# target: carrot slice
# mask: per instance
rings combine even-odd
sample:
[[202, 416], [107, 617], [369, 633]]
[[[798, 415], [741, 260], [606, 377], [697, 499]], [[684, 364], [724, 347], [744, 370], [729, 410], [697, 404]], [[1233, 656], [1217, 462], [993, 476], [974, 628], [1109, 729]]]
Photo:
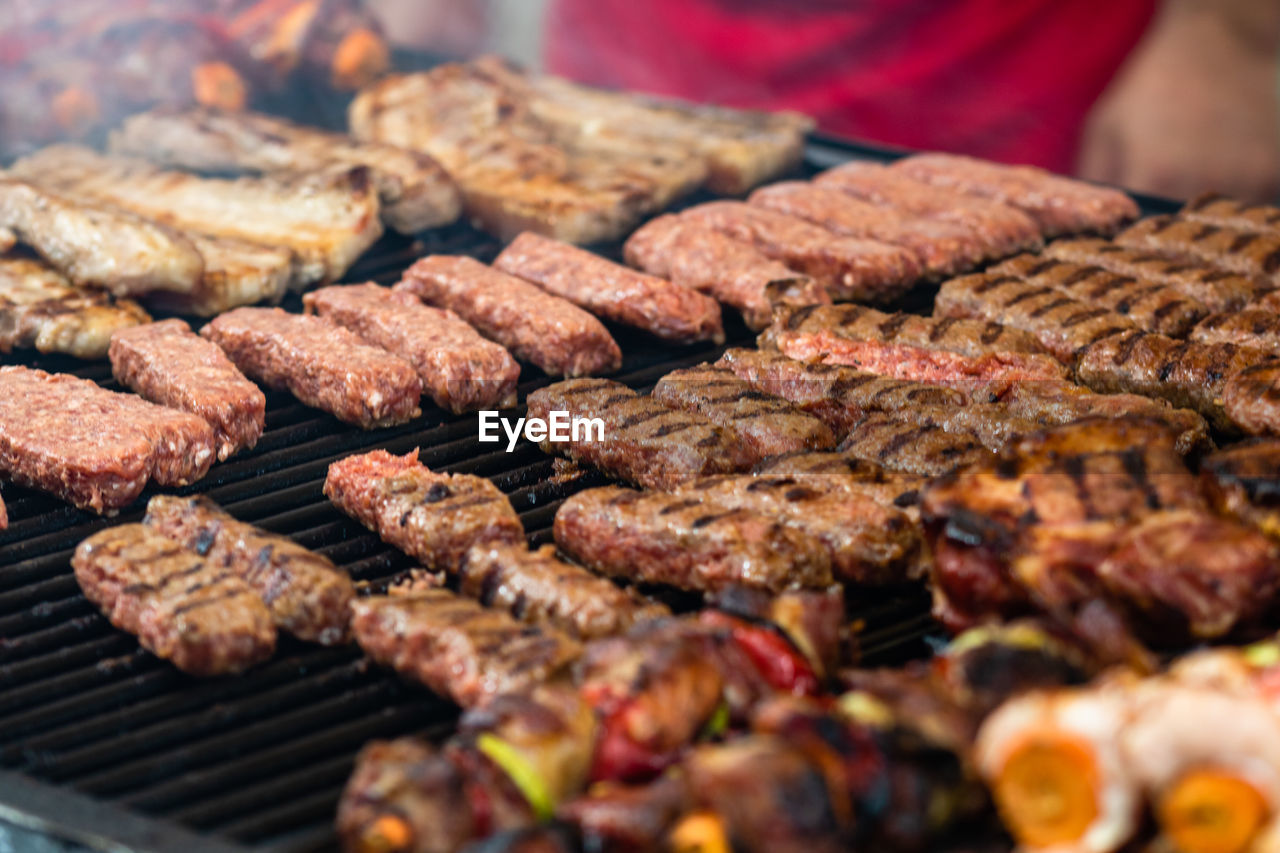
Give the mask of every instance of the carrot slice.
[[1163, 834], [1180, 853], [1240, 853], [1248, 848], [1267, 817], [1268, 808], [1263, 796], [1252, 784], [1228, 772], [1214, 769], [1203, 769], [1188, 773], [1176, 782], [1160, 799], [1157, 810], [1157, 818]]
[[1082, 837], [1098, 817], [1098, 770], [1090, 743], [1063, 733], [1035, 735], [1011, 752], [995, 780], [994, 793], [1000, 811], [1006, 825], [1018, 841], [1026, 847], [1039, 848], [1075, 841]]

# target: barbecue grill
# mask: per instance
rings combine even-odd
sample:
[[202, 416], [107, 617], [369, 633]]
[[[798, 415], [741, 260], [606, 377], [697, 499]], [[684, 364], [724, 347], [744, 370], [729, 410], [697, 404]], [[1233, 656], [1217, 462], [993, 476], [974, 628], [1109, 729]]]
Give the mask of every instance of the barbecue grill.
[[[332, 825], [337, 802], [359, 748], [370, 739], [415, 734], [441, 740], [451, 732], [458, 710], [448, 702], [365, 661], [358, 647], [328, 648], [306, 645], [282, 634], [275, 658], [237, 678], [193, 679], [141, 649], [134, 637], [117, 630], [81, 595], [68, 561], [77, 542], [105, 526], [140, 519], [145, 499], [116, 519], [101, 519], [41, 493], [5, 486], [12, 524], [0, 541], [0, 819], [99, 850], [300, 851], [335, 849]], [[414, 563], [331, 506], [320, 491], [328, 464], [339, 458], [380, 447], [401, 454], [417, 448], [430, 468], [489, 477], [510, 496], [534, 544], [551, 541], [551, 523], [561, 501], [575, 491], [607, 482], [598, 472], [557, 477], [552, 460], [527, 442], [508, 455], [502, 445], [478, 443], [476, 415], [454, 416], [433, 407], [404, 426], [364, 432], [300, 404], [286, 393], [268, 393], [266, 430], [256, 448], [215, 466], [204, 480], [179, 492], [207, 494], [238, 518], [292, 537], [345, 567], [357, 581], [383, 582]], [[892, 664], [925, 654], [935, 630], [923, 590], [859, 592], [853, 613], [863, 663]], [[501, 247], [494, 239], [461, 224], [415, 238], [387, 236], [349, 273], [347, 280], [392, 283], [415, 258], [428, 253], [467, 254], [489, 262]], [[623, 329], [612, 329], [625, 354], [618, 380], [644, 391], [668, 371], [717, 358], [726, 346], [671, 347]], [[893, 160], [892, 151], [814, 135], [806, 148], [805, 175], [850, 159]], [[3, 360], [87, 377], [114, 389], [109, 365], [19, 353]], [[520, 400], [552, 380], [527, 367], [519, 387]], [[752, 334], [736, 318], [727, 323], [728, 346], [752, 344]], [[933, 293], [919, 288], [896, 307], [927, 310]], [[1172, 202], [1140, 198], [1145, 214], [1175, 210]], [[619, 246], [599, 249], [617, 259]]]

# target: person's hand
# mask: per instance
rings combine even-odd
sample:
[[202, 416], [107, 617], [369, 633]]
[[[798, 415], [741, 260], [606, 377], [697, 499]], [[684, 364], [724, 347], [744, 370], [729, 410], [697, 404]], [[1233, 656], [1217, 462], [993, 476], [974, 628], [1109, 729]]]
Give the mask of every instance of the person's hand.
[[1188, 12], [1169, 8], [1092, 111], [1083, 137], [1078, 172], [1086, 178], [1120, 185], [1134, 190], [1183, 198], [1211, 189], [1250, 200], [1274, 200], [1280, 191], [1280, 108], [1277, 103], [1277, 57], [1267, 38], [1252, 39], [1223, 18], [1201, 8]]

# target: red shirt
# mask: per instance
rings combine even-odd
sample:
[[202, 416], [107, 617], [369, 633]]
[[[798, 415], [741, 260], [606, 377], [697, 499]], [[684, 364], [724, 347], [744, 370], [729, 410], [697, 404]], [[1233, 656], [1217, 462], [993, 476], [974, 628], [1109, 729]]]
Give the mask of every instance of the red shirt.
[[824, 130], [893, 145], [967, 153], [1003, 161], [1032, 163], [1059, 171], [1073, 170], [1084, 118], [1151, 22], [1158, 0], [751, 0], [556, 0], [547, 30], [547, 59], [551, 71], [588, 83], [739, 106], [794, 109], [814, 116]]

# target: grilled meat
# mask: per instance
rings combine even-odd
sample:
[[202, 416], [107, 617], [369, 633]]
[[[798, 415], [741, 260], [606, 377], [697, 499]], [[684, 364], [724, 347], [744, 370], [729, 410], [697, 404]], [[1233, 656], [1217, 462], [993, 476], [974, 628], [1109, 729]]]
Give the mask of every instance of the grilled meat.
[[64, 353], [83, 359], [99, 359], [105, 357], [112, 334], [116, 331], [149, 322], [150, 316], [131, 300], [110, 298], [105, 292], [74, 287], [62, 274], [38, 261], [19, 257], [0, 257], [0, 352], [8, 353], [17, 348], [33, 348], [42, 353]]
[[965, 156], [937, 153], [913, 155], [895, 163], [892, 168], [920, 181], [999, 201], [1024, 211], [1036, 221], [1046, 236], [1086, 232], [1109, 234], [1140, 214], [1136, 203], [1122, 192], [1054, 175], [1044, 170], [1026, 166], [1008, 166]]
[[810, 536], [753, 512], [725, 508], [695, 497], [636, 492], [614, 486], [581, 492], [568, 499], [557, 512], [554, 527], [556, 542], [562, 550], [594, 570], [613, 576], [695, 590], [715, 590], [734, 584], [780, 590], [788, 588], [823, 586], [831, 582], [830, 561], [822, 544]]
[[982, 273], [949, 280], [942, 285], [935, 300], [935, 316], [979, 320], [1019, 329], [1034, 335], [1045, 348], [1065, 364], [1072, 364], [1076, 353], [1096, 342], [1138, 328], [1128, 318], [1102, 307], [1078, 301], [1049, 286], [1039, 285], [1008, 274]]
[[882, 506], [903, 510], [912, 521], [918, 520], [917, 504], [920, 490], [929, 479], [924, 476], [890, 469], [849, 453], [817, 452], [801, 452], [774, 457], [761, 463], [754, 471], [755, 475], [773, 478], [790, 477], [809, 487], [832, 494], [842, 494], [858, 497], [865, 496]]
[[1229, 447], [1210, 455], [1201, 462], [1201, 480], [1210, 501], [1219, 512], [1254, 526], [1273, 539], [1280, 539], [1280, 439], [1258, 439]]
[[1180, 218], [1243, 230], [1253, 230], [1263, 232], [1272, 232], [1280, 229], [1280, 209], [1273, 205], [1248, 203], [1210, 192], [1200, 195], [1187, 202], [1179, 212]]
[[905, 292], [923, 273], [921, 262], [914, 253], [900, 247], [874, 241], [840, 236], [804, 220], [762, 207], [733, 201], [715, 201], [689, 208], [680, 214], [683, 219], [720, 232], [731, 238], [752, 244], [762, 253], [814, 278], [826, 288], [833, 299], [884, 302], [890, 301]]
[[399, 594], [358, 598], [352, 603], [351, 629], [359, 645], [370, 657], [466, 708], [486, 704], [504, 693], [526, 690], [561, 672], [580, 654], [581, 648], [574, 640], [554, 629], [523, 624], [504, 612], [490, 609], [443, 589], [419, 589]]
[[1244, 310], [1214, 314], [1207, 317], [1189, 331], [1188, 338], [1198, 342], [1216, 344], [1227, 343], [1267, 350], [1274, 353], [1280, 353], [1280, 312], [1258, 308], [1249, 308]]
[[960, 431], [950, 431], [939, 426], [915, 423], [894, 413], [872, 413], [857, 424], [840, 445], [839, 451], [847, 456], [875, 463], [888, 469], [926, 476], [939, 476], [955, 469], [985, 462], [992, 456], [975, 435]]
[[775, 304], [830, 304], [831, 298], [824, 287], [811, 277], [794, 271], [761, 252], [750, 243], [734, 239], [708, 227], [673, 214], [655, 218], [634, 232], [623, 247], [627, 262], [654, 275], [666, 277], [676, 284], [696, 290], [740, 311], [747, 325], [754, 330], [764, 329], [771, 322]]
[[340, 174], [319, 177], [214, 179], [161, 170], [139, 159], [98, 155], [90, 149], [72, 146], [52, 146], [16, 162], [11, 173], [73, 198], [115, 205], [185, 231], [290, 249], [297, 259], [292, 284], [297, 290], [318, 282], [339, 280], [354, 261], [382, 234], [376, 194], [367, 169], [359, 167]]
[[276, 635], [268, 609], [242, 578], [139, 524], [127, 524], [103, 530], [80, 543], [71, 559], [77, 580], [86, 597], [102, 609], [114, 626], [136, 635], [143, 647], [186, 672], [199, 676], [235, 674], [271, 656], [275, 647]]
[[474, 546], [523, 543], [524, 527], [505, 495], [487, 479], [472, 475], [444, 474], [430, 471], [417, 460], [416, 450], [399, 458], [381, 449], [335, 461], [329, 468], [323, 492], [338, 508], [377, 533], [388, 542], [429, 567], [457, 573], [467, 560], [467, 552]]
[[566, 300], [524, 281], [491, 268], [471, 258], [436, 255], [420, 259], [408, 269], [394, 289], [408, 293], [436, 307], [453, 311], [484, 335], [508, 348], [516, 357], [533, 363], [550, 375], [570, 377], [612, 372], [621, 366], [621, 351], [611, 335], [595, 317]]
[[305, 310], [353, 331], [359, 338], [396, 355], [413, 366], [423, 387], [438, 405], [455, 413], [514, 405], [520, 367], [504, 348], [486, 339], [451, 311], [428, 307], [412, 296], [371, 283], [360, 285], [332, 286], [304, 295]]
[[606, 319], [643, 329], [664, 340], [686, 343], [702, 340], [723, 341], [724, 337], [719, 305], [711, 298], [662, 279], [622, 267], [585, 250], [532, 233], [523, 233], [494, 260], [494, 268], [535, 283], [551, 294], [562, 297]]
[[1084, 265], [1033, 255], [1023, 255], [1010, 259], [991, 269], [993, 273], [1018, 276], [1032, 284], [1051, 287], [1085, 304], [1107, 309], [1127, 318], [1139, 328], [1176, 337], [1182, 336], [1196, 323], [1209, 314], [1209, 308], [1169, 286], [1115, 273], [1093, 265]]
[[281, 301], [294, 277], [295, 258], [288, 248], [262, 244], [234, 238], [216, 237], [185, 231], [185, 235], [204, 258], [204, 271], [196, 291], [190, 294], [156, 290], [147, 296], [147, 304], [163, 310], [206, 317], [214, 316], [237, 307], [262, 302], [274, 304]]
[[640, 396], [620, 383], [599, 379], [576, 379], [558, 383], [531, 393], [527, 401], [528, 417], [549, 419], [551, 411], [567, 411], [571, 417], [596, 418], [603, 422], [603, 435], [572, 438], [567, 442], [547, 440], [540, 445], [545, 452], [561, 452], [575, 459], [595, 466], [614, 477], [648, 488], [666, 489], [703, 475], [744, 471], [752, 466], [753, 453], [737, 435], [719, 427], [703, 415], [674, 411], [650, 398]]
[[749, 198], [750, 203], [809, 221], [836, 234], [872, 240], [903, 247], [915, 253], [923, 265], [923, 273], [930, 277], [943, 277], [957, 274], [977, 266], [987, 256], [988, 248], [971, 227], [944, 219], [930, 219], [901, 213], [858, 198], [837, 188], [798, 181], [774, 183], [755, 191]]
[[1228, 311], [1238, 309], [1251, 300], [1259, 290], [1259, 283], [1250, 277], [1229, 271], [1213, 263], [1195, 259], [1186, 255], [1165, 253], [1129, 247], [1101, 239], [1058, 240], [1045, 247], [1044, 254], [1049, 257], [1080, 264], [1095, 265], [1116, 273], [1168, 286], [1214, 311]]
[[276, 627], [302, 639], [328, 646], [346, 643], [349, 606], [355, 594], [351, 578], [325, 557], [300, 546], [287, 537], [273, 534], [238, 520], [206, 497], [178, 497], [158, 494], [149, 500], [144, 525], [203, 558], [212, 567], [225, 570], [242, 579], [266, 604]]
[[924, 405], [901, 408], [885, 412], [905, 424], [937, 428], [965, 439], [974, 438], [983, 446], [993, 451], [1000, 451], [1008, 442], [1037, 431], [1047, 425], [1037, 420], [1007, 411], [1003, 405], [976, 402], [966, 406]]
[[1280, 435], [1280, 359], [1273, 359], [1249, 366], [1228, 379], [1222, 392], [1222, 404], [1225, 415], [1233, 425], [1252, 435]]
[[241, 308], [219, 316], [202, 328], [200, 334], [216, 343], [243, 372], [275, 390], [287, 389], [304, 404], [327, 411], [342, 420], [367, 429], [407, 422], [421, 413], [418, 404], [422, 388], [416, 371], [409, 363], [383, 350], [369, 345], [355, 334], [325, 318], [290, 314], [279, 309]]
[[459, 569], [459, 590], [486, 606], [506, 610], [525, 622], [551, 625], [581, 640], [623, 633], [634, 623], [669, 614], [667, 608], [557, 557], [552, 545], [529, 551], [523, 542], [512, 544], [493, 542], [475, 546], [463, 557]]
[[256, 385], [248, 381], [216, 345], [194, 334], [186, 323], [176, 318], [120, 331], [112, 337], [109, 352], [113, 374], [117, 381], [153, 402], [192, 413], [207, 421], [214, 429], [219, 461], [224, 460], [240, 450], [255, 447], [265, 425], [265, 397]]
[[160, 289], [192, 294], [200, 286], [205, 264], [202, 255], [185, 235], [169, 227], [105, 205], [88, 204], [48, 191], [35, 183], [0, 177], [0, 225], [39, 253], [44, 260], [75, 284], [101, 287], [118, 296], [139, 295]]
[[1263, 289], [1273, 289], [1280, 285], [1280, 233], [1245, 231], [1213, 224], [1164, 215], [1145, 218], [1114, 237], [1116, 243], [1127, 247], [1185, 256], [1212, 263], [1225, 270], [1254, 278], [1263, 283]]
[[824, 423], [781, 398], [756, 389], [726, 368], [704, 365], [673, 371], [659, 380], [652, 393], [653, 399], [672, 408], [702, 414], [714, 423], [737, 435], [751, 451], [753, 464], [767, 457], [797, 450], [821, 450], [833, 448], [837, 439]]
[[375, 142], [359, 142], [345, 136], [300, 125], [260, 113], [198, 108], [189, 110], [156, 110], [131, 116], [111, 137], [112, 152], [145, 157], [158, 165], [219, 173], [247, 172], [264, 173], [301, 171], [328, 172], [355, 167], [368, 167], [378, 194], [382, 218], [389, 226], [406, 235], [455, 222], [461, 211], [461, 199], [457, 187], [442, 168], [426, 154]]

